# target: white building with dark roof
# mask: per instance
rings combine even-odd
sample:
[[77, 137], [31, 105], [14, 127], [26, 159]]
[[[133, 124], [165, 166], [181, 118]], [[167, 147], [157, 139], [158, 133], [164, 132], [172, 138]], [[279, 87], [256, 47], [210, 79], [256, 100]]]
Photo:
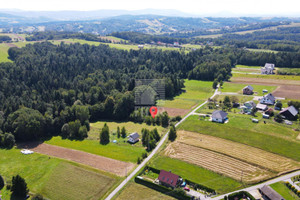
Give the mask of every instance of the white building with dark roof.
[[128, 140], [126, 140], [130, 143], [135, 143], [139, 141], [139, 134], [136, 132], [133, 133], [128, 136]]
[[261, 74], [272, 74], [275, 72], [273, 72], [275, 69], [275, 65], [270, 63], [266, 63], [264, 67], [261, 67]]
[[212, 115], [212, 121], [215, 122], [223, 123], [228, 119], [227, 116], [228, 114], [226, 112], [219, 110], [217, 110], [213, 112]]
[[260, 99], [260, 103], [263, 104], [270, 105], [274, 105], [275, 104], [275, 100], [276, 100], [274, 96], [270, 93], [266, 95], [265, 95]]

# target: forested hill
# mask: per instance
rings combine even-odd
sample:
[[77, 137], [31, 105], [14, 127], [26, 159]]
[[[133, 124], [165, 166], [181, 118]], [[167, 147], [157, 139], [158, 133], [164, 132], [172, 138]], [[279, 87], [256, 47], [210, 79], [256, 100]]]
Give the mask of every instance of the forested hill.
[[[20, 49], [16, 48], [9, 48], [9, 55], [14, 63], [0, 63], [0, 128], [4, 132], [11, 132], [15, 135], [17, 140], [34, 139], [44, 135], [59, 134], [63, 125], [70, 122], [76, 131], [73, 137], [82, 138], [86, 134], [78, 132], [80, 126], [88, 126], [88, 120], [111, 119], [126, 120], [134, 109], [134, 79], [165, 79], [167, 97], [172, 97], [182, 89], [184, 83], [181, 79], [189, 77], [198, 79], [211, 80], [217, 78], [221, 80], [228, 79], [231, 71], [231, 66], [234, 60], [229, 59], [229, 51], [218, 49], [207, 48], [188, 53], [176, 51], [146, 50], [133, 50], [127, 51], [110, 48], [106, 45], [95, 46], [75, 44], [61, 44], [57, 46], [47, 42], [32, 44]], [[27, 131], [20, 132], [23, 128]]]

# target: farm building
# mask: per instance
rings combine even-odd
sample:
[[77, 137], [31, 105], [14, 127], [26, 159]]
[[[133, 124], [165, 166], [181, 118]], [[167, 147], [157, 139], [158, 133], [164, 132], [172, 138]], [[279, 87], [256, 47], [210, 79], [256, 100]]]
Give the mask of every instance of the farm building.
[[261, 188], [259, 190], [262, 195], [264, 199], [275, 200], [283, 200], [285, 199], [274, 190], [270, 187], [266, 185]]
[[212, 121], [215, 122], [223, 123], [228, 119], [227, 116], [228, 114], [226, 112], [219, 110], [217, 110], [213, 112], [212, 115]]
[[243, 89], [243, 94], [246, 95], [251, 95], [255, 92], [253, 92], [254, 88], [252, 86], [248, 85], [249, 86], [245, 86]]
[[128, 136], [128, 140], [126, 140], [130, 143], [135, 143], [139, 141], [139, 134], [136, 132], [133, 133]]
[[268, 106], [263, 104], [258, 103], [256, 106], [257, 109], [259, 110], [266, 111], [268, 108]]
[[266, 95], [265, 95], [260, 99], [260, 103], [263, 104], [270, 105], [274, 105], [275, 103], [275, 97], [270, 93]]
[[290, 106], [287, 108], [283, 109], [280, 113], [280, 115], [284, 116], [285, 118], [286, 119], [291, 120], [295, 120], [297, 117], [298, 111], [294, 106]]
[[163, 185], [169, 187], [174, 188], [178, 185], [180, 181], [179, 180], [180, 177], [177, 175], [170, 172], [168, 172], [164, 170], [160, 170], [160, 173], [158, 179], [161, 185]]
[[264, 67], [261, 67], [261, 74], [269, 74], [267, 75], [272, 74], [275, 72], [273, 72], [275, 68], [275, 65], [270, 63], [266, 63]]

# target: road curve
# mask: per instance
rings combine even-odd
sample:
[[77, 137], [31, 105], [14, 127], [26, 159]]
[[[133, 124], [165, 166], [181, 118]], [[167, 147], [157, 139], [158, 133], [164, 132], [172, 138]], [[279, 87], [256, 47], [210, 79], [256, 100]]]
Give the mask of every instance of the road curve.
[[[163, 137], [160, 141], [156, 147], [151, 153], [129, 176], [113, 191], [107, 196], [105, 200], [111, 200], [134, 176], [141, 170], [152, 157], [156, 154], [160, 147], [161, 147], [168, 137], [169, 131], [163, 136]], [[182, 123], [184, 121], [190, 116], [207, 103], [207, 101], [206, 101], [194, 109], [183, 118], [182, 119], [182, 120], [175, 124], [175, 128], [176, 127]], [[211, 98], [214, 98], [216, 94], [217, 96], [218, 90], [218, 88], [217, 88]]]

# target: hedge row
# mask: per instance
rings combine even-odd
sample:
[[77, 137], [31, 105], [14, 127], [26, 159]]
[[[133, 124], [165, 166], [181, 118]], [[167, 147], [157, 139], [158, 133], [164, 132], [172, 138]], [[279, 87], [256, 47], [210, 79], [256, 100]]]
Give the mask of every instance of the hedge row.
[[300, 191], [296, 189], [293, 185], [288, 182], [285, 182], [286, 186], [291, 190], [297, 195], [300, 197]]
[[239, 199], [241, 199], [245, 197], [248, 197], [252, 200], [256, 200], [251, 194], [245, 191], [241, 191], [239, 192], [233, 193], [229, 195], [224, 197], [224, 200], [233, 200], [237, 197]]
[[135, 177], [135, 182], [143, 185], [150, 188], [165, 194], [182, 200], [190, 200], [191, 198], [191, 197], [186, 195], [186, 194], [176, 192], [175, 190], [171, 189], [161, 185], [159, 185], [144, 179], [142, 179]]

